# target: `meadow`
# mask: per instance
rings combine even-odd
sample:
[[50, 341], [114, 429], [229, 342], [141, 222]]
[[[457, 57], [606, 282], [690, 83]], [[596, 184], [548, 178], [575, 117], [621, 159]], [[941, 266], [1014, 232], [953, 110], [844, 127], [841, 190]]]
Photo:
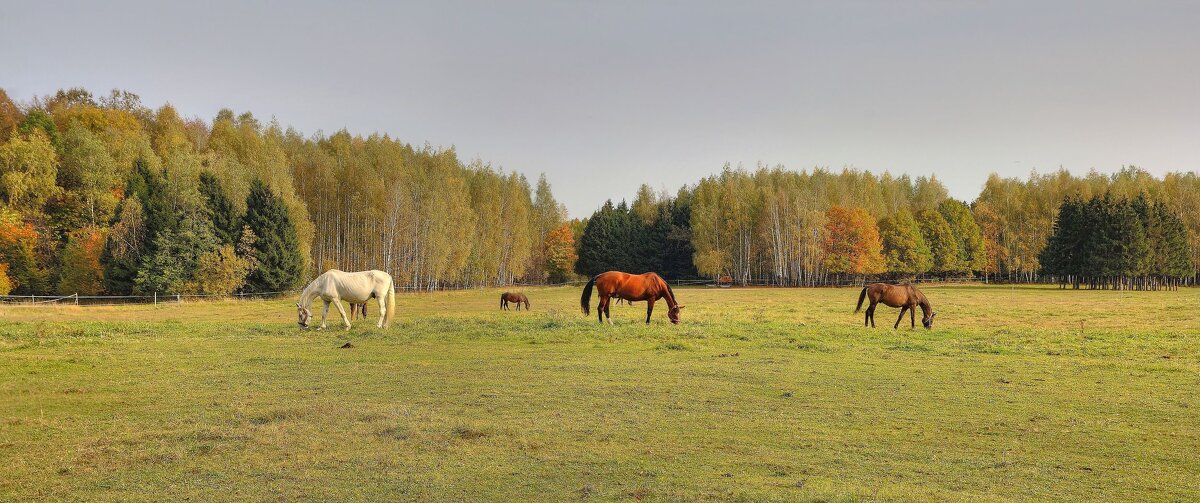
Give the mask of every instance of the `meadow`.
[[279, 500], [555, 501], [570, 500], [719, 501], [968, 500], [977, 501], [1198, 500], [1200, 491], [1200, 288], [1171, 292], [1060, 291], [1056, 288], [965, 285], [924, 288], [938, 314], [934, 330], [891, 329], [898, 311], [879, 307], [876, 329], [862, 328], [862, 314], [853, 314], [858, 289], [675, 289], [684, 309], [682, 325], [670, 325], [662, 304], [647, 327], [644, 304], [613, 307], [613, 327], [579, 313], [579, 287], [527, 288], [533, 311], [499, 311], [497, 289], [399, 295], [397, 321], [385, 332], [361, 321], [351, 330], [299, 331], [292, 299], [107, 307], [0, 305], [0, 501]]

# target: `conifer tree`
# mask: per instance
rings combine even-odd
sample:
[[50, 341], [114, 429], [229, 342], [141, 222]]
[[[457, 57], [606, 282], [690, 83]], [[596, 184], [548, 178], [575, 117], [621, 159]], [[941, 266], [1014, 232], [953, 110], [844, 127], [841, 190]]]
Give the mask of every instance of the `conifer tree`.
[[242, 231], [242, 225], [233, 202], [227, 196], [219, 181], [211, 172], [205, 171], [200, 174], [200, 191], [206, 202], [206, 214], [212, 224], [213, 232], [221, 244], [236, 245]]
[[247, 289], [252, 292], [275, 292], [288, 290], [299, 284], [303, 270], [303, 259], [299, 251], [299, 245], [295, 227], [286, 206], [261, 180], [256, 179], [252, 182], [246, 204], [247, 209], [245, 223], [257, 238], [254, 244], [255, 268], [247, 279]]

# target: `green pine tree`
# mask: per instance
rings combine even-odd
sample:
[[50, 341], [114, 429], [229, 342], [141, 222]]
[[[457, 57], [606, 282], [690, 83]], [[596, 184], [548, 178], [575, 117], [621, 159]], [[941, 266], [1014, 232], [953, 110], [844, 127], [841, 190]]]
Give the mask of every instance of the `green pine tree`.
[[1161, 259], [1161, 268], [1158, 272], [1159, 275], [1169, 278], [1176, 279], [1192, 275], [1193, 271], [1189, 258], [1190, 254], [1187, 228], [1180, 217], [1171, 213], [1165, 204], [1159, 203], [1154, 207], [1160, 221], [1162, 242], [1160, 249], [1163, 255]]
[[274, 292], [288, 290], [297, 286], [303, 273], [303, 258], [300, 253], [299, 241], [294, 224], [287, 208], [281, 198], [277, 197], [260, 179], [255, 179], [252, 183], [247, 197], [245, 223], [257, 238], [254, 247], [255, 268], [251, 273], [247, 281], [247, 290], [253, 292]]
[[214, 233], [221, 244], [236, 245], [242, 231], [242, 224], [233, 203], [227, 196], [217, 177], [207, 171], [200, 174], [200, 192], [205, 198], [207, 216], [211, 222]]

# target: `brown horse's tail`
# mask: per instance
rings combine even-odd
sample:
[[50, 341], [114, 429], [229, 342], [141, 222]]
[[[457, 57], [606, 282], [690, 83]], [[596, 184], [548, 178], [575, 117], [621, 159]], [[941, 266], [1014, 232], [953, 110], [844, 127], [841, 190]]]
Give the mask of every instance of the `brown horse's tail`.
[[590, 309], [589, 305], [593, 287], [598, 275], [592, 278], [586, 285], [582, 293], [581, 300], [581, 306], [583, 314], [588, 315], [590, 314]]
[[860, 311], [867, 293], [868, 288], [864, 287], [860, 293], [860, 294], [855, 312], [856, 313]]

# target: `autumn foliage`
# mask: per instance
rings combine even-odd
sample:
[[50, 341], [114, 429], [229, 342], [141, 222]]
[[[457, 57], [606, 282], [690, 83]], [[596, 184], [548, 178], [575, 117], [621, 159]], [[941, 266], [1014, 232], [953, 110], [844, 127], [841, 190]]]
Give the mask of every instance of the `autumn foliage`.
[[882, 251], [882, 244], [876, 222], [864, 208], [848, 208], [840, 206], [833, 206], [826, 212], [825, 237], [824, 246], [826, 255], [825, 264], [830, 272], [839, 274], [866, 275], [882, 273], [886, 269]]
[[578, 258], [572, 229], [569, 223], [565, 223], [546, 234], [545, 246], [549, 277], [550, 282], [557, 282], [564, 281], [572, 277], [574, 266]]
[[96, 295], [102, 292], [104, 276], [103, 268], [101, 264], [101, 257], [105, 244], [105, 233], [95, 229], [82, 229], [70, 236], [66, 245], [60, 254], [60, 260], [58, 292], [62, 294], [77, 293], [81, 295]]
[[39, 234], [31, 224], [16, 222], [0, 223], [0, 262], [7, 264], [8, 268], [6, 272], [10, 282], [11, 291], [19, 294], [40, 293], [46, 288], [46, 272], [38, 267], [37, 255], [35, 251], [39, 241]]

